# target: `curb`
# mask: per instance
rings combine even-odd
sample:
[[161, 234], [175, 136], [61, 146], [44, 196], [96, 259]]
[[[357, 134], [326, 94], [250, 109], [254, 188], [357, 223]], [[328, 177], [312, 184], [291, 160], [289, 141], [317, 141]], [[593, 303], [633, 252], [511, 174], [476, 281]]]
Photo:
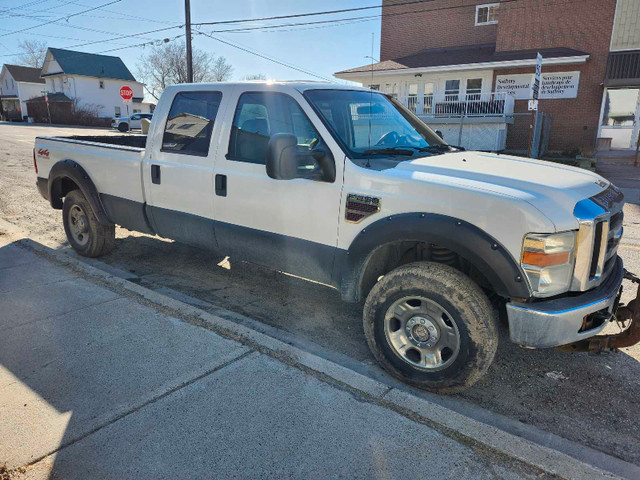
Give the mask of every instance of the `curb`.
[[[640, 467], [616, 459], [618, 475], [581, 461], [571, 456], [520, 437], [466, 416], [429, 400], [395, 388], [348, 368], [248, 327], [234, 322], [136, 284], [118, 275], [81, 261], [62, 251], [55, 251], [30, 239], [17, 226], [0, 219], [0, 229], [8, 233], [11, 240], [18, 241], [20, 246], [86, 276], [112, 290], [120, 290], [142, 303], [189, 323], [209, 329], [225, 337], [235, 340], [287, 364], [293, 366], [360, 397], [364, 400], [389, 408], [415, 421], [421, 422], [462, 443], [522, 462], [548, 474], [573, 479], [640, 478]], [[94, 265], [100, 261], [91, 260]]]

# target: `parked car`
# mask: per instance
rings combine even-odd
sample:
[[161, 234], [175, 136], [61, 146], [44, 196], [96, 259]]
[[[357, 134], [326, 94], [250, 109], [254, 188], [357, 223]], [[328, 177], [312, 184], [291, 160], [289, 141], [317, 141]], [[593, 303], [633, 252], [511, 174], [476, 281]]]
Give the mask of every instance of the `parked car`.
[[122, 132], [126, 132], [132, 129], [141, 129], [141, 120], [144, 118], [151, 120], [153, 115], [144, 113], [137, 113], [127, 117], [119, 118], [114, 118], [111, 123], [112, 128], [115, 128]]
[[[622, 235], [623, 196], [619, 189], [595, 173], [568, 166], [512, 156], [468, 151], [450, 146], [395, 99], [377, 92], [348, 86], [313, 83], [175, 85], [164, 90], [148, 135], [113, 137], [37, 137], [34, 154], [39, 192], [56, 209], [60, 209], [69, 244], [81, 255], [97, 258], [115, 248], [115, 223], [132, 230], [163, 236], [298, 276], [336, 289], [347, 302], [364, 302], [363, 329], [372, 352], [383, 367], [406, 382], [438, 392], [454, 392], [469, 387], [486, 372], [497, 350], [499, 324], [489, 299], [507, 315], [511, 340], [525, 347], [597, 352], [638, 343], [640, 325], [631, 306], [619, 306], [619, 294], [626, 272], [616, 252]], [[632, 320], [626, 332], [612, 336], [597, 335], [613, 320]]]

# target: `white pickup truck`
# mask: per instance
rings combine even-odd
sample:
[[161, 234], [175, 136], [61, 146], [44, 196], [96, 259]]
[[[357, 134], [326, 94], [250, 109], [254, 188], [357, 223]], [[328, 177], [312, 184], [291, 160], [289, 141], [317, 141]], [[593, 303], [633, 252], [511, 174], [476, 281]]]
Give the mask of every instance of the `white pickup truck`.
[[[345, 301], [364, 302], [363, 322], [368, 344], [383, 368], [406, 382], [438, 392], [456, 392], [470, 386], [486, 372], [496, 354], [499, 326], [495, 311], [506, 307], [511, 340], [525, 347], [597, 352], [640, 342], [636, 305], [619, 306], [622, 278], [636, 278], [626, 272], [616, 251], [622, 234], [623, 196], [615, 186], [590, 171], [530, 159], [464, 150], [450, 146], [396, 100], [377, 92], [330, 83], [255, 83], [178, 85], [166, 88], [155, 112], [148, 136], [37, 137], [33, 154], [39, 191], [61, 215], [69, 243], [81, 255], [97, 257], [114, 249], [115, 225], [184, 242], [314, 281], [338, 290]], [[612, 320], [631, 320], [628, 328], [619, 335], [597, 335]]]

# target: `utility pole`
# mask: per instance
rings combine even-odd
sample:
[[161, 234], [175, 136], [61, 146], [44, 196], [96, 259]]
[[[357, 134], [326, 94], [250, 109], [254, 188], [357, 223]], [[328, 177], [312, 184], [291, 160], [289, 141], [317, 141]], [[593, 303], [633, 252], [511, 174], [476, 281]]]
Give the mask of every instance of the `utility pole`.
[[187, 83], [193, 83], [192, 49], [191, 26], [190, 0], [185, 0], [185, 18], [186, 40], [187, 67]]

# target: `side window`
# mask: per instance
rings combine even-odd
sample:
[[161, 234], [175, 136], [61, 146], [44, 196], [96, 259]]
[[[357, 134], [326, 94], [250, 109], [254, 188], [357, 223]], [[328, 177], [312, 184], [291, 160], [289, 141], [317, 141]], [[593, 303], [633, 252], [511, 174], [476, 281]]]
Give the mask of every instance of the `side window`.
[[222, 97], [221, 92], [181, 92], [176, 95], [171, 106], [164, 132], [161, 151], [206, 156], [208, 153], [211, 136], [215, 119]]
[[228, 159], [265, 165], [267, 146], [272, 135], [280, 133], [288, 133], [296, 136], [300, 148], [304, 150], [310, 150], [320, 138], [318, 133], [295, 100], [288, 95], [280, 93], [266, 92], [262, 93], [243, 93], [238, 102], [233, 122], [228, 155]]
[[131, 118], [131, 120], [138, 120], [140, 119], [140, 115], [133, 115]]

